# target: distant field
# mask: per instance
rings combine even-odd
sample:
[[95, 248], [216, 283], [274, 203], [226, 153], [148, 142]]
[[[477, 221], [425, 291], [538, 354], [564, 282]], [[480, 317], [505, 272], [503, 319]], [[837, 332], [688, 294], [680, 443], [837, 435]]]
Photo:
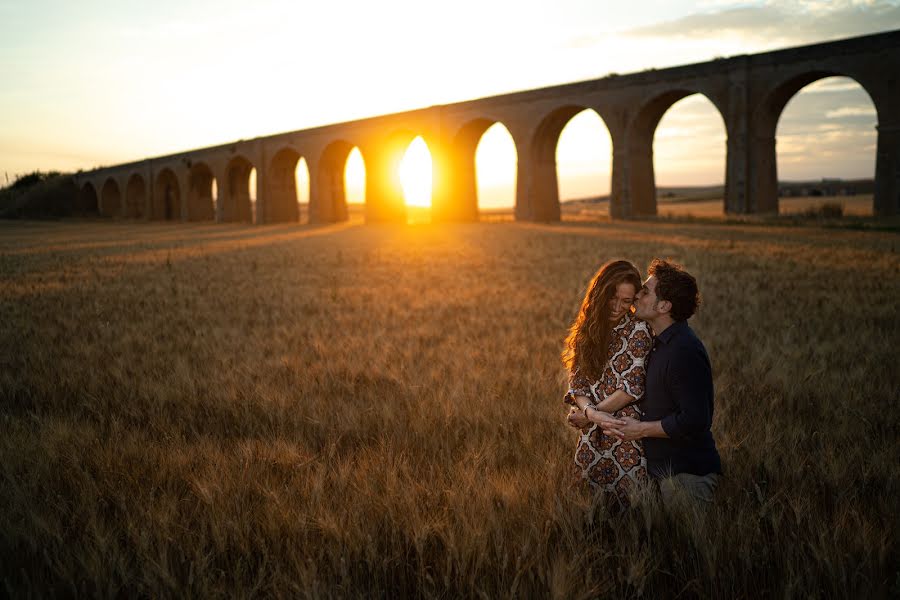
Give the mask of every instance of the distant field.
[[[842, 206], [844, 216], [864, 217], [873, 215], [873, 199], [871, 194], [865, 195], [825, 197], [785, 197], [779, 199], [779, 215], [798, 215], [810, 209], [814, 210], [825, 204], [836, 204]], [[685, 217], [714, 218], [725, 217], [723, 198], [701, 199], [680, 199], [676, 197], [660, 199], [658, 205], [658, 216], [685, 218]], [[608, 218], [609, 212], [608, 202], [599, 202], [595, 204], [563, 204], [563, 215], [574, 220]]]
[[[254, 226], [103, 222], [0, 222], [0, 583], [8, 596], [241, 597], [720, 597], [896, 597], [899, 593], [897, 493], [900, 488], [900, 375], [894, 350], [900, 345], [900, 241], [896, 234], [799, 227], [665, 222], [363, 226], [353, 222], [330, 226]], [[590, 276], [603, 260], [624, 256], [644, 268], [653, 256], [673, 256], [698, 276], [705, 302], [692, 324], [708, 346], [718, 393], [714, 428], [727, 476], [705, 521], [683, 511], [665, 515], [651, 495], [625, 516], [611, 517], [570, 481], [575, 434], [563, 424], [561, 344]]]
[[[873, 200], [872, 195], [820, 197], [785, 197], [779, 199], [779, 214], [784, 215], [799, 214], [809, 210], [814, 210], [825, 204], [836, 204], [843, 207], [843, 215], [848, 216], [873, 216]], [[686, 202], [659, 202], [659, 214], [665, 216], [678, 216], [715, 217], [724, 215], [724, 201], [721, 199]]]

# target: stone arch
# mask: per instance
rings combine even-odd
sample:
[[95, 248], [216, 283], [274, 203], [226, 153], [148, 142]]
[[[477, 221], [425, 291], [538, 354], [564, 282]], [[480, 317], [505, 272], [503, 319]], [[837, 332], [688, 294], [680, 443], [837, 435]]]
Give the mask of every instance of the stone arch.
[[122, 216], [122, 202], [121, 191], [118, 183], [113, 177], [109, 177], [102, 186], [100, 200], [100, 211], [103, 216], [114, 217]]
[[531, 212], [535, 220], [544, 221], [554, 221], [560, 219], [559, 185], [556, 152], [561, 134], [566, 125], [577, 115], [586, 110], [590, 110], [596, 114], [609, 132], [606, 121], [599, 112], [587, 106], [572, 104], [568, 104], [554, 109], [543, 118], [535, 129], [529, 146], [531, 153], [529, 164], [531, 164], [529, 188], [532, 192], [531, 203]]
[[125, 217], [139, 219], [144, 217], [147, 198], [146, 184], [143, 176], [138, 173], [133, 173], [127, 181], [125, 193], [125, 206], [124, 213]]
[[344, 179], [344, 171], [348, 156], [355, 146], [346, 140], [337, 140], [329, 144], [323, 151], [319, 159], [315, 177], [316, 195], [311, 198], [310, 215], [310, 220], [314, 222], [332, 222], [347, 221], [348, 215]]
[[158, 173], [154, 187], [153, 200], [150, 218], [156, 220], [181, 220], [181, 193], [178, 179], [174, 172], [169, 168], [165, 168]]
[[653, 159], [653, 142], [656, 130], [664, 114], [677, 102], [689, 96], [700, 94], [707, 98], [717, 110], [727, 134], [727, 122], [725, 118], [725, 112], [718, 102], [716, 97], [697, 89], [679, 88], [660, 93], [644, 104], [636, 113], [630, 124], [628, 136], [627, 159], [629, 174], [631, 214], [635, 216], [657, 215], [656, 188]]
[[81, 185], [76, 200], [76, 212], [88, 214], [97, 214], [99, 211], [99, 196], [93, 183], [88, 181]]
[[279, 150], [272, 158], [268, 172], [268, 200], [266, 204], [267, 213], [265, 222], [299, 222], [299, 201], [296, 178], [296, 170], [303, 156], [295, 149], [288, 146]]
[[509, 133], [509, 129], [502, 121], [486, 118], [474, 118], [463, 124], [452, 138], [444, 166], [450, 176], [441, 178], [442, 197], [444, 198], [440, 205], [433, 208], [435, 219], [454, 221], [477, 221], [479, 217], [479, 202], [477, 184], [476, 152], [480, 141], [485, 132], [496, 123], [500, 123]]
[[[820, 80], [831, 77], [845, 77], [855, 82], [865, 91], [876, 110], [879, 125], [889, 110], [885, 102], [878, 97], [865, 79], [843, 69], [816, 69], [793, 74], [772, 86], [754, 111], [753, 153], [759, 175], [751, 181], [751, 195], [756, 199], [757, 209], [762, 212], [778, 212], [778, 177], [776, 137], [778, 123], [788, 102], [807, 86]], [[875, 204], [875, 214], [879, 213], [879, 201], [876, 191]], [[876, 188], [878, 188], [878, 169], [876, 164]], [[896, 198], [896, 203], [900, 208], [900, 198]], [[881, 142], [881, 131], [879, 127], [879, 145]]]
[[250, 192], [250, 175], [255, 167], [250, 160], [238, 154], [228, 162], [225, 171], [225, 180], [218, 188], [222, 210], [222, 220], [228, 222], [253, 222], [253, 210]]
[[191, 165], [189, 173], [189, 186], [187, 204], [187, 221], [210, 221], [215, 219], [215, 206], [213, 196], [213, 183], [215, 178], [210, 167], [205, 162], [196, 162]]

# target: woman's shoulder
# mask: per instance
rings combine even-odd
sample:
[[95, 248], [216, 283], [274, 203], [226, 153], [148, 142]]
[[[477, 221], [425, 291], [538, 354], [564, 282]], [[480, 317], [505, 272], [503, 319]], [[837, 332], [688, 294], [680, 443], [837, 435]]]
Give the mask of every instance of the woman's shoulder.
[[646, 321], [644, 321], [637, 317], [633, 313], [628, 312], [623, 319], [617, 328], [622, 331], [625, 335], [630, 336], [639, 331], [649, 333], [649, 326]]

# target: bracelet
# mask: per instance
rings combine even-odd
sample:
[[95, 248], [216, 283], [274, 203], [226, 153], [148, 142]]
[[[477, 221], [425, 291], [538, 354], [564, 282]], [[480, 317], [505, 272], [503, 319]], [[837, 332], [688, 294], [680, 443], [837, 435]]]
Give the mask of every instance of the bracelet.
[[589, 403], [587, 404], [586, 404], [583, 410], [583, 411], [585, 418], [588, 418], [587, 413], [588, 408], [592, 408], [596, 410], [596, 405]]

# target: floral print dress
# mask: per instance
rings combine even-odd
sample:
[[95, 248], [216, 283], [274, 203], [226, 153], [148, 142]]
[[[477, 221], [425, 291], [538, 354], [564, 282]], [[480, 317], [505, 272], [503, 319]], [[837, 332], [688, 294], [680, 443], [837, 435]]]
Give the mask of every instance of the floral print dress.
[[[592, 403], [597, 404], [620, 389], [635, 398], [635, 402], [615, 412], [614, 416], [625, 416], [640, 419], [642, 413], [637, 404], [644, 394], [645, 376], [645, 361], [652, 347], [652, 337], [647, 323], [636, 318], [631, 313], [627, 313], [614, 328], [609, 351], [610, 359], [600, 381], [590, 381], [574, 372], [570, 378], [570, 388], [566, 396], [566, 403], [574, 404], [573, 395], [581, 395], [590, 398]], [[576, 475], [587, 481], [594, 490], [606, 492], [610, 502], [617, 508], [622, 509], [630, 507], [629, 493], [635, 486], [647, 480], [646, 460], [640, 440], [621, 442], [616, 438], [605, 435], [595, 423], [581, 431], [575, 454]]]

